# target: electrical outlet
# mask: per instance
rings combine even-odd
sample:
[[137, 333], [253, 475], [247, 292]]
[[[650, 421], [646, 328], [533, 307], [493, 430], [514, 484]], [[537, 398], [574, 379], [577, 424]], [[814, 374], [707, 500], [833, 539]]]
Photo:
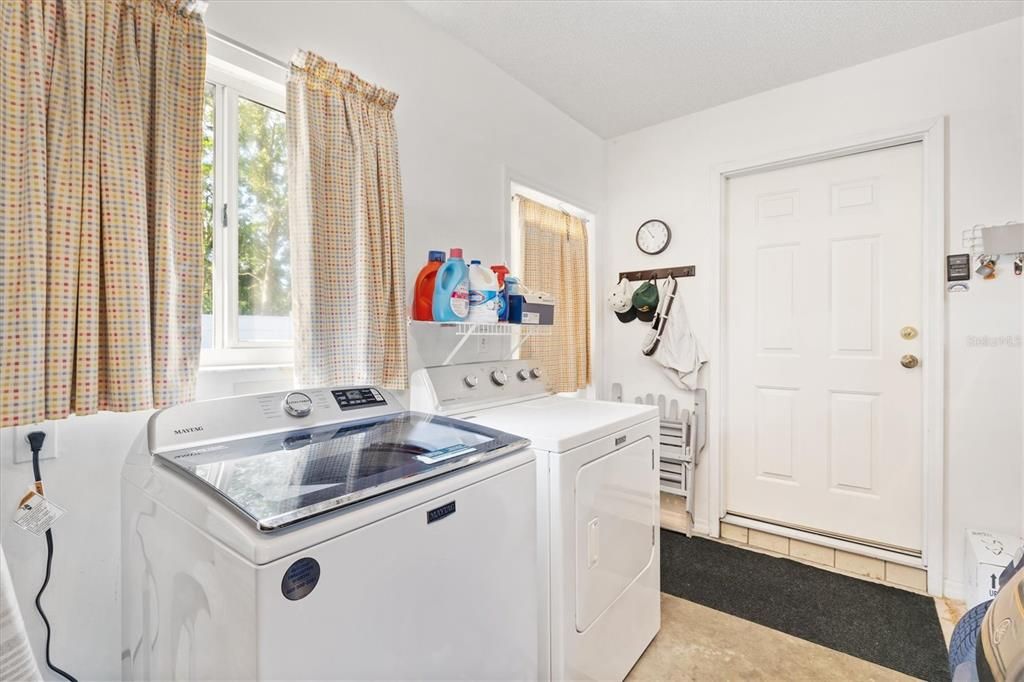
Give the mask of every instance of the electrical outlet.
[[56, 458], [58, 449], [58, 433], [57, 422], [52, 420], [41, 423], [18, 426], [14, 428], [14, 463], [30, 463], [32, 459], [32, 453], [27, 438], [28, 434], [37, 431], [43, 431], [46, 435], [40, 454], [40, 460]]

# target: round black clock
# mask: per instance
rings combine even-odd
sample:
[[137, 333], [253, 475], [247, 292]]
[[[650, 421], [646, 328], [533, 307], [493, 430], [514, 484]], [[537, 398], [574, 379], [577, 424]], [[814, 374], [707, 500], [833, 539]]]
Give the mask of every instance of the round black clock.
[[654, 219], [644, 222], [638, 229], [636, 233], [636, 244], [639, 249], [646, 254], [651, 255], [655, 255], [663, 252], [669, 245], [671, 238], [671, 231], [667, 224], [663, 221]]

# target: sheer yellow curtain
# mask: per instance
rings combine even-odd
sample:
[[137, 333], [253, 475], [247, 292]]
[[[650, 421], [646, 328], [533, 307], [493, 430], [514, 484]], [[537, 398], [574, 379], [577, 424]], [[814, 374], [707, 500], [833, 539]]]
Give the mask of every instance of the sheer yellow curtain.
[[296, 379], [301, 386], [372, 384], [400, 390], [408, 386], [406, 335], [404, 220], [397, 138], [392, 112], [399, 96], [371, 84], [315, 54], [301, 52], [293, 59], [287, 92], [289, 187], [289, 205]]
[[521, 349], [520, 357], [532, 359], [544, 369], [550, 389], [559, 392], [571, 392], [587, 386], [591, 379], [589, 278], [588, 269], [588, 237], [585, 223], [581, 218], [523, 197], [517, 197], [523, 266], [522, 281], [529, 289], [553, 294], [556, 302], [554, 327], [551, 336], [532, 336]]
[[200, 159], [206, 41], [204, 25], [185, 0], [18, 0], [0, 3], [2, 73], [0, 221], [2, 225], [0, 276], [0, 427], [104, 410], [127, 411], [174, 404], [192, 398], [199, 356], [203, 253], [202, 246]]

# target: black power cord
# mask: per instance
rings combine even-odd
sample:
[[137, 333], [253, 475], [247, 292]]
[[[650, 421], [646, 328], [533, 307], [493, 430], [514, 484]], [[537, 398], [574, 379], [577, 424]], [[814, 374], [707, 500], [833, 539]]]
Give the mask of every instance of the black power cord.
[[[46, 662], [49, 668], [63, 677], [70, 682], [78, 682], [75, 678], [52, 663], [50, 656], [51, 626], [41, 604], [41, 598], [50, 581], [54, 548], [52, 531], [48, 528], [45, 532], [47, 548], [47, 555], [45, 575], [43, 583], [35, 598], [35, 605], [46, 627], [46, 637], [45, 650]], [[26, 436], [32, 452], [32, 460], [36, 491], [42, 496], [43, 489], [39, 458], [41, 449], [46, 436], [45, 432], [39, 431], [33, 431]]]

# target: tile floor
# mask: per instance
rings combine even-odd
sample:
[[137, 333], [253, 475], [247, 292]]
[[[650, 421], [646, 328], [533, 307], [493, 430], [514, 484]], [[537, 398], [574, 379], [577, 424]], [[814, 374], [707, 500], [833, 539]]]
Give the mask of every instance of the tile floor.
[[[854, 657], [671, 595], [662, 594], [662, 625], [659, 633], [629, 674], [627, 680], [816, 680], [913, 680], [903, 674]], [[948, 643], [953, 625], [963, 612], [963, 604], [939, 598], [935, 604]]]

